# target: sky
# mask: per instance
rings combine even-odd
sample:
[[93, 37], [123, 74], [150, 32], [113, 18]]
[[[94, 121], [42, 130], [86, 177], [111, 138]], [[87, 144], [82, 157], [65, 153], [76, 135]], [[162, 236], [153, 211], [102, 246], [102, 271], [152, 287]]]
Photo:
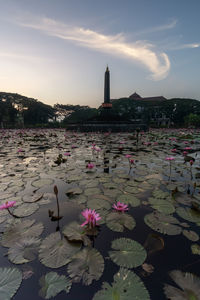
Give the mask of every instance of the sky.
[[0, 91], [15, 93], [34, 98], [51, 105], [56, 103], [88, 105], [92, 107], [98, 107], [103, 102], [104, 92], [104, 74], [107, 64], [110, 70], [111, 98], [129, 97], [132, 93], [136, 92], [143, 97], [158, 96], [200, 99], [199, 79], [200, 75], [200, 37], [199, 33], [200, 23], [200, 0], [77, 0], [0, 0]]

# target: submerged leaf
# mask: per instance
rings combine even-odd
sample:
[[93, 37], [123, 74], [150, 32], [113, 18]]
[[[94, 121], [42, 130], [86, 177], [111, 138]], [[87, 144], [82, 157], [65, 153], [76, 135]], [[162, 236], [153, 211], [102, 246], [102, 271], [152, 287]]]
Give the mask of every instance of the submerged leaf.
[[96, 249], [92, 248], [84, 248], [84, 249], [80, 251], [73, 256], [72, 260], [69, 264], [67, 269], [70, 277], [71, 277], [74, 282], [78, 282], [82, 281], [84, 285], [89, 285], [91, 284], [93, 280], [98, 280], [101, 276], [103, 272], [104, 268], [104, 260], [102, 256]]
[[81, 245], [80, 243], [72, 243], [68, 242], [66, 238], [61, 238], [61, 235], [58, 231], [47, 236], [42, 242], [39, 251], [39, 258], [41, 262], [42, 263], [46, 266], [52, 268], [58, 268], [65, 265], [70, 261], [74, 253], [75, 253], [80, 249]]
[[18, 289], [21, 284], [22, 280], [22, 274], [20, 270], [16, 268], [11, 268], [11, 267], [9, 268], [0, 268], [0, 299], [4, 300], [8, 300], [12, 298]]
[[192, 244], [191, 246], [191, 250], [193, 254], [195, 254], [200, 255], [200, 245], [196, 244]]
[[67, 293], [70, 291], [71, 287], [71, 282], [67, 277], [63, 275], [59, 275], [55, 272], [50, 272], [43, 276], [41, 277], [39, 281], [41, 288], [39, 292], [39, 296], [46, 299], [51, 299], [49, 298], [54, 297], [62, 291], [64, 291]]
[[111, 286], [109, 283], [105, 282], [102, 285], [102, 289], [95, 294], [92, 300], [131, 300], [135, 299], [140, 300], [150, 300], [150, 297], [148, 292], [140, 278], [133, 272], [129, 270], [122, 268], [114, 276], [114, 281]]
[[113, 251], [109, 251], [109, 255], [114, 263], [115, 263], [120, 266], [130, 268], [136, 267], [141, 265], [145, 260], [147, 255], [146, 251], [141, 244], [138, 243], [138, 242], [131, 239], [125, 238], [120, 238], [113, 241], [111, 247], [115, 250]]

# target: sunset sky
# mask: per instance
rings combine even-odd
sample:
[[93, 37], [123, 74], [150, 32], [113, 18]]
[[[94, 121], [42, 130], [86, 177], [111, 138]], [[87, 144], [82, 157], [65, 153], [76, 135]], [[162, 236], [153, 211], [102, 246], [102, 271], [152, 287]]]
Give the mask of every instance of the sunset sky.
[[12, 92], [35, 98], [48, 104], [52, 105], [56, 103], [88, 105], [92, 107], [98, 107], [103, 101], [104, 72], [108, 63], [111, 77], [111, 98], [127, 97], [136, 91], [142, 97], [163, 95], [167, 98], [178, 97], [188, 97], [200, 100], [200, 90], [199, 86], [200, 74], [200, 0], [86, 0], [0, 0], [0, 91]]

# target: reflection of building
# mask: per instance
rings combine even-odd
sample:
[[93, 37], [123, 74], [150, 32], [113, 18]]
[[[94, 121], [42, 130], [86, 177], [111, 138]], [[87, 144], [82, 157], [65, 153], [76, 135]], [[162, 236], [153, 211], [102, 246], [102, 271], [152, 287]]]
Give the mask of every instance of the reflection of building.
[[104, 89], [104, 103], [102, 103], [102, 107], [106, 109], [108, 109], [112, 108], [112, 104], [110, 102], [110, 74], [108, 66], [107, 66], [105, 74]]

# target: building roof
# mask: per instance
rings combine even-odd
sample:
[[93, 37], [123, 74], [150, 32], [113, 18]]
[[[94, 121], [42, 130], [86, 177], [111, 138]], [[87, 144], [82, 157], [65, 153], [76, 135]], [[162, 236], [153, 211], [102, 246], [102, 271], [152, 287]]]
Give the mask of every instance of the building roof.
[[130, 96], [129, 97], [130, 99], [135, 100], [141, 100], [142, 98], [140, 95], [135, 92], [136, 93], [134, 93]]
[[163, 101], [167, 100], [165, 97], [161, 96], [156, 96], [154, 97], [148, 97], [142, 98], [142, 100], [147, 101]]

